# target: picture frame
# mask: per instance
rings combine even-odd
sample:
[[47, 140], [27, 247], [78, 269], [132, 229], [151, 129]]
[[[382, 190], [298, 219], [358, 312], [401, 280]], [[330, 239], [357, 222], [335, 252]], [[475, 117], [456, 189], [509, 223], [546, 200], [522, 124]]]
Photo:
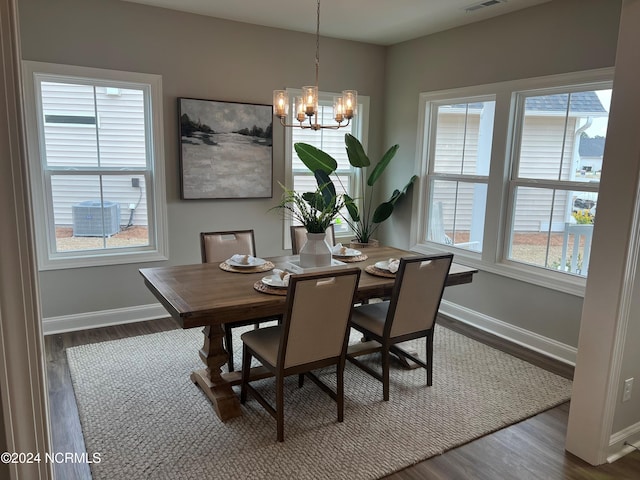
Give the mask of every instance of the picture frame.
[[272, 124], [273, 120], [271, 105], [198, 99], [178, 97], [179, 125], [180, 181], [180, 192], [182, 200], [215, 199], [272, 198], [273, 168]]

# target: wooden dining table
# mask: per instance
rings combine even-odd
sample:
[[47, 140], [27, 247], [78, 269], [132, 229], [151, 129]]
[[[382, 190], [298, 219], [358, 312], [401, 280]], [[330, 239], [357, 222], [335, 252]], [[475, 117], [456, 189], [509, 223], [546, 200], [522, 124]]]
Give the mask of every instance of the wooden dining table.
[[[239, 399], [231, 387], [240, 383], [240, 372], [222, 372], [221, 367], [227, 362], [228, 354], [223, 346], [224, 328], [225, 323], [263, 319], [267, 317], [282, 315], [285, 310], [286, 296], [258, 291], [253, 285], [259, 286], [261, 279], [272, 272], [245, 270], [230, 271], [227, 264], [204, 263], [191, 265], [147, 268], [139, 269], [147, 287], [183, 329], [203, 327], [204, 339], [199, 355], [206, 368], [192, 372], [191, 380], [202, 388], [212, 403], [219, 418], [224, 421], [241, 415]], [[373, 298], [389, 297], [395, 281], [394, 276], [377, 271], [378, 275], [367, 273], [376, 262], [419, 254], [386, 246], [362, 249], [362, 254], [368, 258], [346, 265], [359, 267], [363, 270], [357, 289], [357, 302], [363, 302]], [[447, 286], [470, 283], [477, 269], [453, 263], [447, 279]], [[297, 260], [298, 256], [279, 256], [265, 259], [278, 268]], [[269, 376], [264, 368], [252, 369], [252, 379]]]

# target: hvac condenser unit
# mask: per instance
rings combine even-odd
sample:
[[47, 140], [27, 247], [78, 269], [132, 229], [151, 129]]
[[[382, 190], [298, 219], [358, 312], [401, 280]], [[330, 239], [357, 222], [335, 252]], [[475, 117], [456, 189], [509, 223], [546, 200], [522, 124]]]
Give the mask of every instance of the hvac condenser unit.
[[119, 203], [107, 201], [100, 202], [99, 200], [84, 201], [72, 206], [73, 228], [73, 236], [107, 237], [115, 234], [120, 231], [120, 207]]

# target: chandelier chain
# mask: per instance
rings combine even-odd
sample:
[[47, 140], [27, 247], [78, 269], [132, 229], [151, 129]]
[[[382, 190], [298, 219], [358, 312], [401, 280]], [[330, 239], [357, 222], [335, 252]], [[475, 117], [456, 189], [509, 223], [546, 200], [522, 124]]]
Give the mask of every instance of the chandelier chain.
[[315, 130], [326, 129], [337, 129], [349, 126], [351, 119], [357, 114], [357, 90], [343, 90], [341, 96], [334, 96], [333, 115], [336, 124], [330, 125], [324, 125], [319, 122], [319, 85], [320, 21], [320, 6], [321, 0], [317, 0], [315, 70], [315, 85], [302, 87], [302, 96], [297, 97], [294, 107], [294, 117], [298, 124], [287, 123], [286, 119], [289, 113], [289, 98], [286, 90], [273, 90], [273, 112], [280, 120], [280, 124], [284, 127], [296, 127]]
[[316, 47], [315, 70], [315, 84], [317, 88], [319, 81], [319, 60], [320, 38], [320, 0], [317, 0], [317, 13], [316, 36]]

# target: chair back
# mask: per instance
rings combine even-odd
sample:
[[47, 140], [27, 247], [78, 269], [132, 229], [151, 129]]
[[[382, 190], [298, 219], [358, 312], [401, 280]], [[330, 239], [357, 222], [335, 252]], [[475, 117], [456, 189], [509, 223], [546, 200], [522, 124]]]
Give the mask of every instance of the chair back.
[[209, 232], [203, 232], [200, 234], [201, 242], [202, 263], [210, 263], [221, 262], [228, 259], [235, 254], [256, 255], [255, 247], [254, 234], [253, 230], [243, 230], [241, 231]]
[[348, 337], [348, 323], [353, 305], [361, 270], [357, 268], [349, 268], [336, 271], [295, 275], [290, 277], [285, 314], [283, 318], [283, 336], [280, 346], [278, 364], [285, 368], [308, 364], [331, 358], [338, 357], [346, 352]]
[[[307, 241], [307, 232], [306, 227], [302, 226], [290, 226], [292, 253], [294, 255], [299, 254], [302, 247]], [[335, 235], [334, 226], [330, 225], [326, 231], [325, 239], [331, 248], [335, 245]]]
[[385, 336], [395, 337], [426, 330], [430, 330], [433, 326], [436, 318], [452, 260], [453, 254], [402, 258], [396, 276], [396, 281], [389, 307], [385, 327]]

